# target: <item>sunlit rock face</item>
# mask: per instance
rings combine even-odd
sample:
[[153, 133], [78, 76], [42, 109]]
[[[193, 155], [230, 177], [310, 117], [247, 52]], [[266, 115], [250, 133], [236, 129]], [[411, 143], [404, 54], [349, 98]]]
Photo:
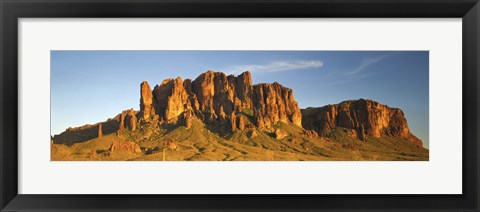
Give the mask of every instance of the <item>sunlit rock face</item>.
[[153, 92], [155, 112], [164, 120], [167, 121], [175, 119], [186, 111], [190, 109], [190, 105], [187, 92], [184, 87], [182, 78], [179, 77], [175, 79], [167, 79], [163, 81], [160, 85], [155, 86]]
[[137, 112], [132, 109], [128, 109], [130, 110], [123, 110], [121, 114], [117, 115], [116, 119], [118, 119], [118, 131], [123, 131], [121, 130], [128, 129], [133, 131], [136, 129], [137, 121]]
[[392, 108], [371, 100], [360, 99], [356, 100], [345, 101], [339, 104], [326, 106], [317, 108], [309, 108], [302, 110], [302, 124], [304, 128], [317, 131], [320, 135], [325, 136], [329, 134], [333, 128], [339, 127], [356, 130], [348, 133], [353, 137], [356, 137], [362, 140], [369, 136], [373, 137], [392, 136], [396, 136], [404, 138], [420, 146], [422, 145], [422, 141], [412, 134], [409, 129], [404, 113], [399, 108]]
[[141, 95], [140, 104], [140, 108], [141, 112], [140, 116], [145, 120], [147, 120], [151, 118], [155, 113], [153, 106], [153, 99], [152, 90], [149, 84], [145, 81], [141, 83], [140, 88], [140, 97]]
[[263, 126], [267, 127], [272, 125], [280, 121], [286, 122], [286, 123], [290, 122], [300, 127], [301, 127], [301, 113], [297, 103], [294, 98], [292, 89], [286, 88], [278, 83], [276, 82], [272, 84], [265, 83], [259, 84], [253, 86], [253, 103], [254, 107], [257, 126]]
[[301, 113], [297, 103], [294, 98], [292, 90], [283, 86], [278, 83], [269, 84], [265, 83], [252, 85], [252, 80], [250, 72], [245, 72], [237, 76], [231, 75], [227, 75], [221, 72], [208, 71], [200, 75], [194, 80], [187, 79], [184, 81], [179, 77], [175, 79], [167, 79], [153, 89], [150, 96], [148, 83], [144, 82], [141, 85], [140, 113], [145, 120], [156, 114], [162, 121], [169, 122], [176, 122], [182, 119], [185, 113], [196, 116], [208, 124], [219, 125], [226, 125], [225, 129], [231, 131], [235, 131], [238, 127], [245, 128], [245, 120], [243, 116], [250, 115], [255, 122], [256, 127], [269, 127], [280, 121], [292, 123], [301, 127]]

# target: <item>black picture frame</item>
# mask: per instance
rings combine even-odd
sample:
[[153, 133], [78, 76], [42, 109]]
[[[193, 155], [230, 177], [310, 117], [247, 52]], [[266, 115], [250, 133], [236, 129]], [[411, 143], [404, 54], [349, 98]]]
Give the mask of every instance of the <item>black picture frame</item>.
[[[477, 0], [256, 0], [120, 0], [116, 1], [100, 0], [0, 0], [1, 29], [0, 77], [1, 81], [0, 94], [0, 211], [150, 211], [154, 210], [173, 211], [238, 211], [409, 211], [479, 211], [479, 130], [479, 73], [480, 5]], [[18, 18], [69, 18], [195, 17], [224, 18], [243, 17], [247, 18], [282, 17], [302, 18], [306, 17], [375, 18], [395, 17], [400, 18], [446, 18], [453, 17], [462, 18], [463, 78], [462, 92], [463, 116], [463, 195], [457, 195], [30, 195], [18, 194], [18, 68]]]

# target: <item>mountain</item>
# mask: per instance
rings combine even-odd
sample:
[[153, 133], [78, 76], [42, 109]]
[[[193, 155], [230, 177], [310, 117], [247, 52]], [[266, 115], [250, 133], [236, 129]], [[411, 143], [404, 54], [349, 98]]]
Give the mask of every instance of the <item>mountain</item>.
[[140, 84], [140, 111], [129, 109], [104, 122], [69, 129], [52, 137], [52, 160], [163, 160], [167, 153], [166, 160], [428, 160], [428, 150], [422, 147], [422, 142], [410, 132], [407, 122], [402, 111], [370, 100], [351, 100], [335, 105], [300, 110], [292, 90], [283, 86], [279, 82], [252, 84], [251, 72], [245, 72], [237, 76], [229, 75], [219, 72], [208, 71], [200, 75], [195, 79], [169, 78], [152, 88], [146, 80]]
[[276, 82], [272, 84], [265, 83], [253, 85], [250, 72], [245, 72], [236, 77], [232, 75], [226, 76], [225, 73], [209, 71], [198, 76], [195, 80], [187, 79], [184, 81], [179, 77], [175, 79], [166, 79], [152, 90], [147, 82], [142, 82], [141, 87], [140, 112], [142, 121], [148, 121], [154, 118], [167, 123], [175, 123], [180, 122], [187, 123], [192, 116], [195, 116], [211, 127], [216, 129], [216, 131], [222, 134], [235, 131], [239, 128], [244, 128], [241, 114], [248, 116], [250, 115], [255, 126], [259, 128], [269, 127], [281, 121], [291, 123], [297, 126], [301, 126], [301, 113], [297, 103], [294, 98], [292, 90], [283, 86]]
[[302, 110], [302, 124], [305, 129], [315, 130], [320, 135], [327, 136], [331, 133], [332, 129], [339, 127], [351, 129], [350, 134], [354, 137], [365, 141], [367, 137], [401, 137], [419, 146], [423, 145], [422, 141], [410, 132], [406, 119], [402, 110], [397, 108], [392, 108], [371, 100], [360, 99], [356, 100], [345, 101], [335, 105], [329, 105], [317, 108], [309, 108]]

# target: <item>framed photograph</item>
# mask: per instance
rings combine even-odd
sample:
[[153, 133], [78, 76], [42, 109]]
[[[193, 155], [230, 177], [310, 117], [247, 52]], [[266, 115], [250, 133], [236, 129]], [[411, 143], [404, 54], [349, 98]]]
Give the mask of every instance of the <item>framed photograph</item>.
[[36, 0], [2, 0], [0, 4], [1, 21], [0, 200], [1, 211], [234, 211], [479, 211], [479, 205], [479, 97], [479, 30], [480, 6], [476, 0], [456, 1], [435, 0], [395, 1], [296, 1], [286, 0], [264, 1], [175, 1], [153, 0], [144, 1]]

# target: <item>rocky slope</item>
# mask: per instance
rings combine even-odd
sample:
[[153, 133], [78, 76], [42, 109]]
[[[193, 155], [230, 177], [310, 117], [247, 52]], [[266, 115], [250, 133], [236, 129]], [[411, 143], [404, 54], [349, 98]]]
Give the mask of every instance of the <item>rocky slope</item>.
[[319, 135], [328, 136], [332, 129], [339, 127], [350, 129], [349, 134], [351, 136], [365, 141], [369, 137], [380, 137], [387, 136], [394, 137], [398, 136], [414, 143], [419, 146], [422, 146], [422, 141], [412, 134], [409, 129], [404, 113], [399, 108], [392, 108], [371, 100], [358, 99], [360, 100], [345, 101], [339, 104], [326, 106], [317, 108], [309, 108], [302, 110], [302, 124], [305, 129], [315, 130]]

